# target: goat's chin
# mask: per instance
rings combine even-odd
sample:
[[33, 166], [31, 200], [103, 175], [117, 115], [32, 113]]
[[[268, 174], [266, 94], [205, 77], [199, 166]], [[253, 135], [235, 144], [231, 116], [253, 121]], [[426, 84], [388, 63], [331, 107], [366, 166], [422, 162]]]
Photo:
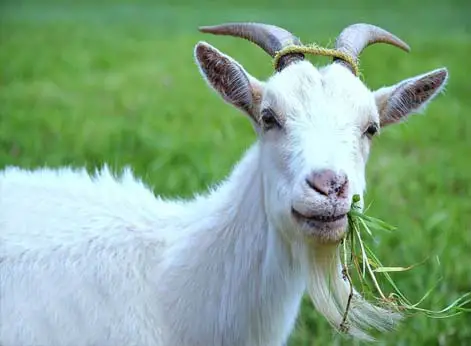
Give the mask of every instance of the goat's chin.
[[320, 245], [316, 242], [311, 242], [308, 249], [308, 266], [309, 270], [308, 293], [315, 307], [328, 321], [337, 330], [341, 330], [354, 337], [366, 340], [373, 340], [369, 333], [373, 329], [384, 332], [393, 328], [402, 316], [398, 313], [389, 311], [371, 304], [362, 298], [360, 294], [355, 290], [353, 290], [353, 295], [345, 324], [341, 326], [350, 293], [351, 292], [349, 283], [342, 276], [342, 268], [340, 260], [339, 245]]
[[346, 227], [334, 228], [330, 228], [326, 229], [321, 227], [303, 227], [303, 232], [311, 241], [320, 245], [330, 245], [330, 246], [339, 244], [344, 237], [346, 233]]

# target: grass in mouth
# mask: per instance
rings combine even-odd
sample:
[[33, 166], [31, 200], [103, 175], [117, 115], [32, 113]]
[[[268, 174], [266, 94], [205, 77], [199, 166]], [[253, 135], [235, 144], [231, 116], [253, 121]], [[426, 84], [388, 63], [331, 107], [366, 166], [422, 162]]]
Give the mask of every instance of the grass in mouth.
[[[343, 276], [350, 284], [350, 293], [340, 327], [340, 331], [348, 331], [347, 318], [353, 294], [353, 274], [358, 280], [361, 287], [360, 292], [365, 299], [372, 301], [386, 309], [407, 314], [421, 313], [431, 318], [449, 318], [465, 312], [471, 312], [471, 292], [468, 292], [452, 302], [441, 310], [432, 310], [422, 307], [423, 303], [432, 292], [434, 287], [429, 288], [418, 302], [412, 303], [394, 282], [389, 273], [394, 272], [404, 272], [412, 269], [421, 263], [402, 267], [385, 267], [363, 239], [368, 236], [373, 238], [375, 233], [379, 231], [392, 231], [396, 228], [379, 219], [369, 216], [362, 212], [359, 206], [360, 196], [354, 195], [352, 201], [352, 206], [348, 216], [348, 231], [346, 237], [342, 243], [343, 261]], [[385, 280], [389, 285], [389, 293], [380, 283]]]

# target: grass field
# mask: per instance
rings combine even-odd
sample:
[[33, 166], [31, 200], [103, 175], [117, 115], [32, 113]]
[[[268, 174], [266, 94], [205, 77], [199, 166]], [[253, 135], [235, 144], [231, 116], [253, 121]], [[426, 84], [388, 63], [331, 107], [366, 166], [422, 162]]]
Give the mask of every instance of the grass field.
[[[399, 230], [390, 234], [378, 234], [377, 243], [371, 245], [387, 265], [406, 265], [429, 259], [410, 272], [393, 275], [398, 285], [413, 300], [419, 299], [425, 291], [441, 279], [424, 307], [438, 309], [471, 289], [471, 62], [471, 3], [464, 1], [372, 1], [335, 1], [318, 5], [313, 1], [240, 0], [236, 1], [188, 1], [80, 2], [2, 1], [0, 15], [0, 166], [15, 165], [26, 167], [70, 165], [93, 168], [106, 162], [118, 169], [129, 164], [163, 196], [190, 196], [224, 177], [255, 137], [248, 122], [206, 88], [193, 61], [192, 50], [197, 41], [206, 40], [234, 57], [259, 79], [271, 74], [271, 61], [261, 50], [245, 41], [199, 34], [196, 26], [235, 20], [268, 22], [287, 27], [305, 42], [330, 43], [345, 25], [361, 21], [381, 25], [406, 40], [413, 47], [410, 55], [383, 45], [368, 48], [362, 56], [362, 68], [367, 84], [374, 88], [443, 66], [449, 67], [450, 79], [447, 91], [430, 106], [425, 116], [416, 116], [405, 124], [387, 129], [376, 139], [368, 170], [368, 202], [373, 202], [370, 213], [397, 226]], [[471, 343], [471, 315], [463, 315], [446, 320], [429, 319], [419, 315], [409, 319], [395, 332], [380, 339], [382, 345], [465, 345]], [[352, 344], [336, 336], [306, 300], [290, 345], [311, 345]], [[327, 59], [315, 58], [315, 63], [326, 63]]]

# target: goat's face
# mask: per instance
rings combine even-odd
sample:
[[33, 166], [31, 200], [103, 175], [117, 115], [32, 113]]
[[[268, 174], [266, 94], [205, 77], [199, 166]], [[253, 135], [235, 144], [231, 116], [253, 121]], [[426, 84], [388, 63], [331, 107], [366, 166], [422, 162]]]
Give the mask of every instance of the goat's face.
[[365, 187], [365, 168], [372, 139], [380, 127], [380, 119], [374, 96], [360, 80], [344, 67], [338, 64], [331, 65], [319, 70], [312, 66], [309, 62], [304, 61], [291, 65], [271, 78], [264, 84], [258, 115], [258, 120], [255, 124], [261, 142], [266, 206], [269, 216], [284, 230], [296, 230], [313, 236], [320, 241], [338, 241], [344, 233], [353, 194], [362, 195]]
[[195, 50], [196, 62], [209, 85], [214, 89], [228, 102], [246, 113], [252, 121], [260, 141], [265, 203], [268, 218], [276, 228], [294, 235], [306, 235], [321, 243], [335, 243], [341, 240], [346, 230], [348, 213], [354, 193], [362, 196], [365, 187], [365, 168], [372, 140], [380, 128], [402, 120], [421, 109], [441, 90], [447, 79], [447, 69], [435, 70], [372, 92], [343, 64], [335, 63], [319, 70], [303, 59], [294, 59], [265, 82], [260, 82], [234, 60], [206, 43], [200, 41]]

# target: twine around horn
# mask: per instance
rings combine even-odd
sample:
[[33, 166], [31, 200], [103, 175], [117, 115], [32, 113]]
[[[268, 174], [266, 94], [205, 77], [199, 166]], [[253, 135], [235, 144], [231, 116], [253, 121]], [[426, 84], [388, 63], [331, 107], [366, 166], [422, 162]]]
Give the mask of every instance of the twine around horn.
[[353, 72], [355, 76], [359, 76], [360, 72], [358, 62], [353, 57], [346, 53], [339, 50], [321, 47], [315, 44], [299, 46], [294, 45], [288, 46], [277, 52], [273, 59], [273, 66], [276, 68], [278, 65], [280, 58], [288, 54], [293, 54], [297, 53], [331, 57], [336, 58], [343, 60], [349, 64], [352, 68]]

